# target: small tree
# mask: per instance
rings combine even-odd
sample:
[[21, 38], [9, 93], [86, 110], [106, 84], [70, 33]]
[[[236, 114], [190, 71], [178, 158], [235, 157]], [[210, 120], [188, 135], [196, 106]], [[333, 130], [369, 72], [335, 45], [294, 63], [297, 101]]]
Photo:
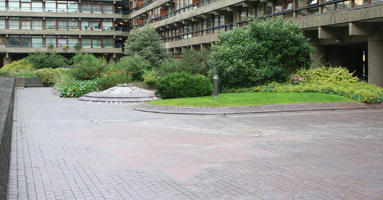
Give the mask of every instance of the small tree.
[[192, 50], [187, 50], [183, 52], [182, 52], [179, 64], [181, 71], [184, 71], [191, 74], [201, 74], [207, 76], [209, 71], [207, 60], [210, 54], [210, 50], [205, 49], [200, 51]]
[[218, 72], [220, 79], [221, 87], [225, 88], [248, 87], [259, 85], [274, 81], [282, 82], [287, 80], [289, 74], [294, 72], [299, 68], [308, 68], [310, 65], [310, 54], [314, 50], [309, 45], [303, 34], [302, 30], [296, 25], [289, 22], [285, 22], [281, 19], [273, 19], [271, 20], [259, 20], [255, 21], [244, 28], [239, 28], [219, 35], [219, 41], [217, 45], [213, 47], [213, 51], [208, 61], [210, 66]]
[[99, 77], [101, 72], [105, 70], [107, 63], [105, 59], [105, 58], [100, 57], [100, 58], [95, 57], [93, 54], [76, 54], [72, 59], [73, 64], [72, 68], [72, 72], [74, 77], [79, 80], [90, 80], [95, 79]]
[[47, 54], [39, 52], [35, 52], [37, 53], [31, 54], [30, 54], [25, 60], [33, 65], [35, 69], [50, 68], [57, 68], [59, 67], [68, 65], [68, 59], [63, 56], [53, 53]]
[[152, 66], [156, 68], [165, 60], [169, 57], [168, 51], [166, 49], [163, 45], [160, 39], [160, 36], [156, 33], [155, 29], [147, 25], [140, 29], [136, 29], [131, 32], [128, 38], [125, 42], [124, 54], [128, 56], [132, 56], [137, 55], [142, 57], [149, 62]]

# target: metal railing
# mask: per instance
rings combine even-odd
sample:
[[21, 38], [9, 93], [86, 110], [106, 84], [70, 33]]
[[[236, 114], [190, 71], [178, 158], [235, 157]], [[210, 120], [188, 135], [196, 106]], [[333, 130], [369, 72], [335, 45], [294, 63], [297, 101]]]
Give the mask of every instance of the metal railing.
[[242, 20], [238, 22], [221, 25], [219, 26], [206, 28], [194, 31], [188, 32], [183, 33], [172, 36], [166, 37], [162, 37], [161, 40], [167, 40], [182, 39], [189, 38], [189, 36], [197, 35], [201, 35], [200, 32], [203, 35], [207, 34], [216, 33], [216, 30], [227, 31], [231, 30], [238, 26], [242, 24], [248, 23], [255, 20], [259, 20], [272, 17], [275, 17], [292, 13], [311, 9], [315, 8], [319, 8], [324, 6], [331, 5], [338, 3], [344, 2], [350, 0], [333, 0], [335, 1], [330, 1], [321, 3], [319, 4], [307, 5], [307, 6], [295, 9], [285, 10], [280, 12], [267, 15], [255, 18], [250, 18], [246, 20]]
[[58, 13], [85, 13], [104, 14], [119, 14], [121, 13], [121, 9], [104, 8], [101, 10], [102, 9], [82, 8], [68, 8], [62, 9], [54, 7], [50, 8], [51, 7], [45, 7], [45, 10], [41, 7], [19, 8], [21, 7], [8, 7], [0, 6], [0, 11], [6, 11], [25, 12], [39, 12]]
[[[50, 48], [48, 49], [62, 48], [66, 49], [75, 48], [79, 44], [78, 42], [74, 43], [58, 43], [60, 44], [52, 43], [36, 43], [32, 41], [32, 42], [25, 40], [24, 42], [23, 39], [21, 43], [15, 42], [5, 42], [0, 44], [0, 46], [6, 47], [9, 48]], [[118, 44], [106, 43], [108, 44], [103, 43], [102, 45], [87, 43], [89, 44], [84, 44], [80, 45], [81, 47], [86, 49], [89, 48], [122, 48], [124, 44], [116, 43]]]
[[72, 30], [83, 31], [123, 31], [127, 29], [128, 28], [121, 27], [111, 26], [99, 28], [95, 26], [89, 26], [91, 27], [86, 26], [82, 26], [76, 25], [78, 26], [73, 25], [63, 26], [57, 25], [59, 26], [53, 25], [45, 25], [47, 26], [39, 25], [13, 25], [10, 24], [6, 26], [3, 24], [4, 25], [0, 25], [0, 30], [37, 30], [35, 31], [42, 30], [64, 30], [68, 31]]

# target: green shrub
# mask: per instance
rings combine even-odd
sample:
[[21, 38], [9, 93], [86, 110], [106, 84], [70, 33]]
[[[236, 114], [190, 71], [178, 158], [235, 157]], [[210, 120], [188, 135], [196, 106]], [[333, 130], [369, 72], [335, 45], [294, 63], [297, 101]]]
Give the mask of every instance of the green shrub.
[[255, 87], [250, 90], [256, 92], [312, 92], [328, 94], [335, 94], [349, 98], [359, 102], [372, 103], [379, 103], [383, 101], [383, 89], [372, 84], [369, 84], [365, 82], [345, 83], [333, 83], [330, 82], [326, 83], [303, 83], [296, 85], [273, 83], [267, 85]]
[[139, 56], [135, 56], [137, 55], [133, 56], [127, 56], [120, 59], [119, 64], [121, 67], [122, 68], [126, 68], [129, 79], [133, 80], [134, 81], [143, 81], [142, 76], [144, 73], [146, 71], [151, 69], [151, 65], [146, 60]]
[[0, 76], [10, 76], [10, 72], [8, 70], [0, 69]]
[[76, 98], [88, 93], [95, 91], [97, 91], [98, 87], [98, 84], [96, 80], [88, 80], [86, 81], [75, 81], [65, 86], [66, 87], [59, 88], [60, 96], [61, 97], [68, 97], [72, 98], [72, 97]]
[[104, 71], [107, 64], [106, 60], [103, 58], [98, 58], [91, 54], [77, 54], [72, 58], [73, 64], [72, 71], [73, 69], [73, 75], [76, 79], [81, 80], [92, 80], [98, 78], [100, 74]]
[[119, 72], [114, 72], [109, 74], [108, 74], [101, 77], [97, 79], [98, 85], [98, 89], [102, 91], [112, 87], [116, 86], [117, 84], [124, 83], [128, 82], [127, 78], [123, 73]]
[[156, 84], [157, 80], [158, 81], [156, 73], [156, 71], [152, 70], [150, 71], [146, 71], [143, 76], [144, 82], [148, 87], [149, 85], [149, 88], [155, 88]]
[[56, 82], [56, 78], [59, 76], [59, 72], [54, 69], [50, 68], [43, 68], [35, 71], [36, 74], [40, 79], [43, 84], [48, 86], [52, 85]]
[[157, 74], [157, 76], [162, 77], [163, 77], [171, 73], [181, 72], [181, 68], [179, 67], [179, 63], [172, 59], [168, 59], [160, 65], [160, 67], [156, 70]]
[[135, 29], [130, 32], [129, 37], [125, 40], [124, 54], [128, 56], [134, 56], [136, 55], [141, 56], [148, 62], [149, 62], [152, 67], [156, 68], [164, 61], [170, 56], [167, 50], [163, 45], [159, 35], [158, 34], [155, 29], [149, 26], [144, 27], [139, 29]]
[[302, 30], [296, 25], [290, 22], [286, 22], [281, 19], [272, 19], [270, 20], [256, 20], [245, 27], [226, 32], [219, 35], [219, 40], [217, 45], [213, 46], [213, 51], [208, 60], [210, 67], [215, 69], [220, 76], [220, 88], [231, 88], [250, 87], [256, 85], [262, 85], [273, 81], [280, 82], [287, 81], [289, 74], [295, 72], [298, 67], [308, 68], [310, 65], [310, 54], [314, 50], [309, 45], [303, 34]]
[[49, 54], [41, 53], [38, 52], [38, 53], [31, 54], [27, 57], [24, 59], [28, 62], [32, 64], [35, 69], [50, 68], [57, 68], [59, 67], [68, 65], [68, 59], [63, 56], [53, 53]]
[[172, 98], [187, 97], [206, 96], [212, 94], [212, 85], [209, 79], [201, 75], [193, 75], [183, 72], [179, 73], [173, 73], [165, 76], [159, 79], [156, 85], [157, 89], [155, 93], [164, 99]]
[[358, 82], [358, 78], [353, 76], [353, 73], [350, 73], [347, 68], [337, 67], [327, 67], [323, 66], [323, 67], [315, 69], [301, 69], [296, 72], [292, 76], [296, 77], [300, 77], [304, 79], [306, 82], [315, 83], [354, 83]]
[[35, 72], [23, 71], [22, 72], [14, 73], [13, 72], [12, 76], [20, 77], [24, 77], [28, 78], [37, 77], [36, 73]]
[[32, 72], [34, 70], [33, 65], [28, 62], [24, 59], [20, 59], [22, 60], [13, 61], [12, 63], [6, 65], [1, 69], [7, 71], [10, 73], [21, 72]]
[[207, 76], [209, 71], [207, 60], [211, 52], [210, 50], [203, 50], [199, 51], [193, 50], [186, 50], [182, 52], [180, 60], [178, 65], [180, 69], [179, 70], [179, 71], [183, 71], [192, 74], [199, 74]]

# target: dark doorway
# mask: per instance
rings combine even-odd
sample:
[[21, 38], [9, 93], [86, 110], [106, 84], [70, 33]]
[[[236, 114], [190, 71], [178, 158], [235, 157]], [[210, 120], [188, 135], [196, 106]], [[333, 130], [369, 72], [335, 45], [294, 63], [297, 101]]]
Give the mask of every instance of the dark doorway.
[[339, 66], [346, 67], [350, 72], [354, 72], [354, 75], [358, 77], [361, 80], [367, 81], [368, 73], [367, 68], [368, 70], [367, 49], [367, 43], [360, 44], [347, 45], [329, 46], [326, 47], [327, 55], [327, 62], [334, 66]]

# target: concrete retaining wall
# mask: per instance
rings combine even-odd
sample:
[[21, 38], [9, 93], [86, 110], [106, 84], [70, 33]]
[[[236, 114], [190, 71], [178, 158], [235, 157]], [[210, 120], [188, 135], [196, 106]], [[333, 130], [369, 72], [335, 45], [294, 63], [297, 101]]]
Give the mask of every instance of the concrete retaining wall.
[[13, 118], [13, 111], [15, 91], [15, 80], [12, 78], [0, 78], [0, 200], [6, 199], [7, 195], [7, 190], [9, 175], [10, 158], [11, 144], [12, 128]]
[[15, 80], [16, 87], [44, 87], [40, 79], [36, 77], [30, 78], [17, 77], [15, 78], [16, 82]]

